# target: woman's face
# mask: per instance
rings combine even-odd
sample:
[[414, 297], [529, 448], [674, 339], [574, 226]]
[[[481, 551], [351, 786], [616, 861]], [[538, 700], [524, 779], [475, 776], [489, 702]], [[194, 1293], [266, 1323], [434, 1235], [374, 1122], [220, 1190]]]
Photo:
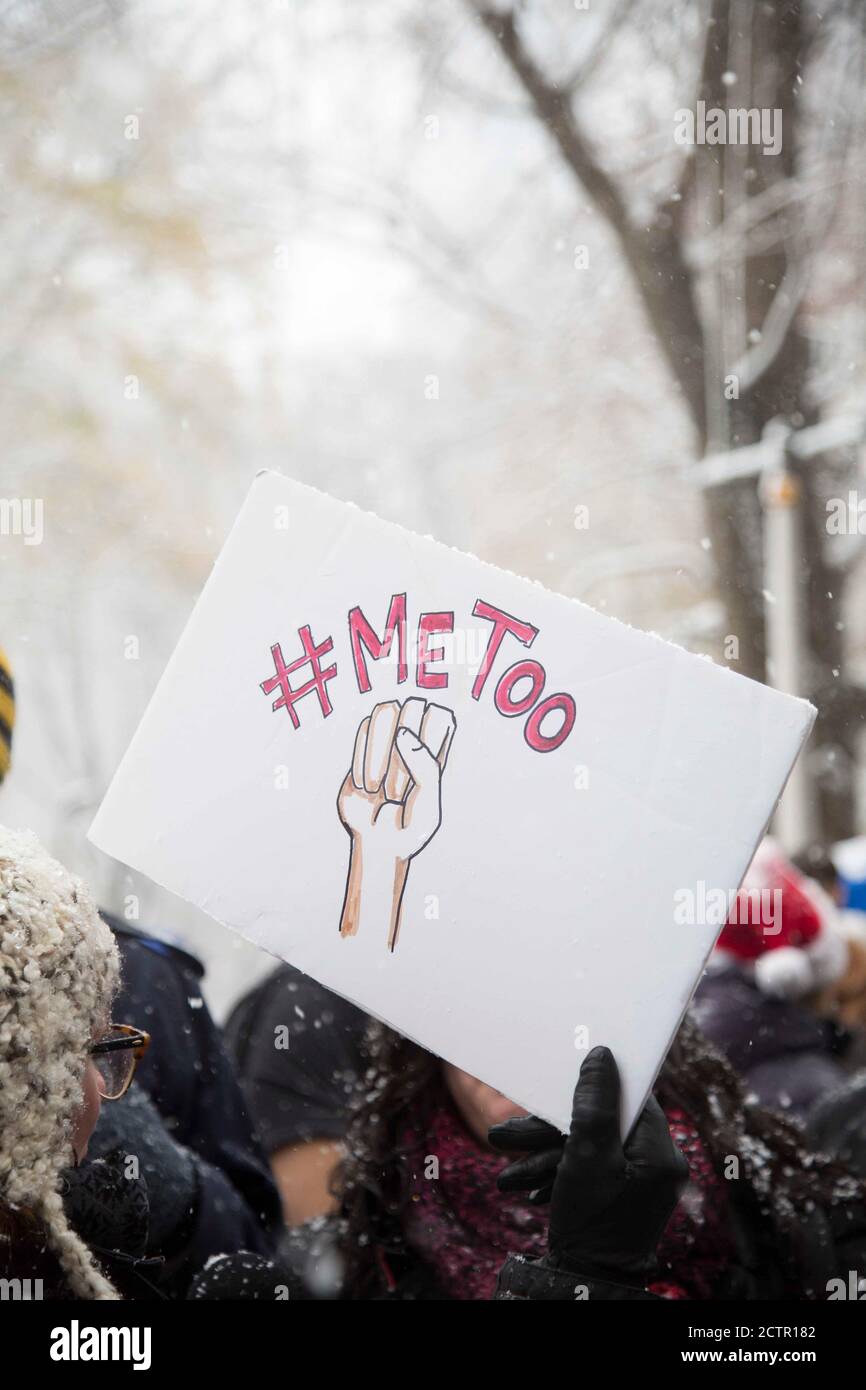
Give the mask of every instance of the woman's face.
[[92, 1057], [88, 1055], [82, 1086], [83, 1098], [73, 1126], [72, 1141], [77, 1163], [81, 1163], [86, 1156], [89, 1142], [94, 1130], [100, 1113], [101, 1103], [98, 1074]]
[[446, 1086], [461, 1117], [472, 1135], [482, 1144], [487, 1145], [487, 1132], [491, 1126], [516, 1116], [525, 1116], [528, 1112], [512, 1102], [496, 1090], [449, 1063], [443, 1063], [443, 1074]]

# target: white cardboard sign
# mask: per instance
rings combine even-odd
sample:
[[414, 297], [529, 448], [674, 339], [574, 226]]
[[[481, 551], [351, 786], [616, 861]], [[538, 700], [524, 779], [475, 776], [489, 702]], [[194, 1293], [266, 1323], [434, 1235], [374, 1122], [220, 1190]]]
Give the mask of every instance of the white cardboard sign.
[[813, 721], [812, 706], [744, 678], [575, 602], [273, 473], [262, 473], [252, 488], [89, 832], [98, 846], [534, 1112], [566, 1128], [580, 1060], [598, 1042], [612, 1047], [623, 1075], [623, 1124], [629, 1125], [642, 1105], [722, 922], [701, 908], [714, 894], [735, 892]]

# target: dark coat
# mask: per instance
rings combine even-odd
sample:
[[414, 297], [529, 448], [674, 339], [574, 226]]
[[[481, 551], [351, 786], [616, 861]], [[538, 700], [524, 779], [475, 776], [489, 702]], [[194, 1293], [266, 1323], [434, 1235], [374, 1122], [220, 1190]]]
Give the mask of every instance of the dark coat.
[[768, 998], [734, 964], [709, 971], [700, 982], [691, 1010], [700, 1029], [724, 1054], [763, 1106], [804, 1118], [816, 1101], [845, 1080], [846, 1074], [840, 1059], [848, 1037], [834, 1026], [796, 1003]]
[[147, 1253], [166, 1257], [161, 1276], [155, 1280], [171, 1297], [183, 1296], [193, 1275], [212, 1255], [242, 1249], [269, 1255], [282, 1229], [281, 1203], [266, 1159], [256, 1138], [220, 1034], [201, 995], [202, 966], [193, 956], [106, 917], [116, 936], [122, 959], [122, 984], [114, 1006], [115, 1021], [131, 1023], [151, 1033], [151, 1045], [136, 1074], [136, 1083], [122, 1101], [104, 1105], [89, 1151], [91, 1159], [118, 1148], [137, 1157], [149, 1189], [150, 1209]]
[[[803, 1217], [798, 1241], [802, 1272], [795, 1284], [779, 1258], [782, 1243], [747, 1192], [738, 1192], [729, 1209], [735, 1254], [726, 1270], [720, 1275], [712, 1296], [715, 1301], [769, 1301], [825, 1298], [829, 1279], [847, 1276], [848, 1269], [862, 1268], [866, 1247], [866, 1214], [861, 1207], [846, 1212], [828, 1212], [815, 1208]], [[349, 1288], [329, 1288], [326, 1281], [339, 1266], [340, 1228], [337, 1218], [325, 1218], [289, 1232], [281, 1249], [280, 1268], [289, 1267], [309, 1298], [323, 1297], [370, 1300], [427, 1301], [444, 1299], [431, 1268], [413, 1251], [396, 1243], [377, 1249], [377, 1278], [360, 1294]], [[560, 1300], [574, 1301], [576, 1282], [587, 1286], [589, 1299], [611, 1301], [643, 1301], [657, 1296], [640, 1289], [559, 1271], [551, 1272], [544, 1262], [510, 1255], [500, 1271], [496, 1299]]]
[[[800, 1213], [796, 1235], [797, 1269], [787, 1267], [783, 1252], [788, 1244], [747, 1184], [731, 1183], [729, 1219], [734, 1252], [728, 1266], [719, 1273], [712, 1294], [713, 1301], [789, 1301], [826, 1299], [830, 1280], [847, 1278], [849, 1270], [866, 1268], [866, 1206], [858, 1201], [816, 1206]], [[442, 1300], [443, 1294], [429, 1265], [414, 1251], [406, 1247], [398, 1235], [376, 1248], [376, 1278], [361, 1292], [333, 1283], [340, 1268], [341, 1223], [338, 1217], [326, 1217], [287, 1232], [280, 1251], [278, 1269], [289, 1269], [302, 1290], [294, 1297], [413, 1301]], [[510, 1254], [500, 1272], [496, 1299], [574, 1300], [576, 1282], [587, 1286], [589, 1299], [611, 1301], [641, 1301], [657, 1297], [643, 1290], [549, 1268], [544, 1262]]]
[[838, 1160], [859, 1177], [866, 1180], [866, 1069], [855, 1074], [817, 1103], [810, 1113], [807, 1125], [807, 1132], [810, 1144], [816, 1150]]

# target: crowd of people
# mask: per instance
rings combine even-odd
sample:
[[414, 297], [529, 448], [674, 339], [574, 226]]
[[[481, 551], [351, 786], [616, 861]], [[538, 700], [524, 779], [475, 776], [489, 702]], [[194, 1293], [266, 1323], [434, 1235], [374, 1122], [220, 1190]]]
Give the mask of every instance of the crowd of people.
[[[100, 911], [83, 883], [48, 855], [31, 833], [0, 827], [0, 1281], [17, 1296], [51, 1299], [387, 1299], [824, 1300], [853, 1272], [866, 1290], [866, 938], [860, 916], [845, 912], [832, 861], [816, 849], [795, 866], [768, 840], [761, 848], [641, 1116], [622, 1141], [617, 1061], [604, 1046], [588, 1052], [576, 1081], [571, 1129], [566, 1136], [483, 1083], [379, 1023], [286, 964], [238, 1002], [222, 1031], [202, 999], [202, 966], [190, 954]], [[15, 709], [11, 671], [0, 653], [0, 782], [9, 769]], [[782, 903], [770, 932], [755, 906], [768, 891]]]

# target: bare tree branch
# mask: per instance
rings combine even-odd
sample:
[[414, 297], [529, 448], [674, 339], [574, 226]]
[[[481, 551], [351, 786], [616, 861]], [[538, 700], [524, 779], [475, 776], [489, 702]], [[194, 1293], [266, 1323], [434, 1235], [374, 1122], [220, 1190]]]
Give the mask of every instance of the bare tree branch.
[[599, 60], [607, 47], [613, 34], [620, 29], [636, 5], [636, 0], [616, 0], [613, 12], [570, 76], [559, 84], [562, 91], [573, 97], [577, 92], [596, 72]]
[[638, 226], [632, 220], [624, 196], [600, 163], [578, 127], [569, 96], [544, 77], [527, 50], [519, 33], [514, 11], [499, 12], [468, 1], [482, 24], [491, 35], [533, 104], [537, 115], [557, 145], [568, 168], [608, 222], [616, 236], [661, 349], [678, 384], [701, 440], [704, 436], [706, 423], [703, 366], [704, 343], [702, 327], [691, 289], [691, 279], [673, 219], [661, 209], [648, 225]]

